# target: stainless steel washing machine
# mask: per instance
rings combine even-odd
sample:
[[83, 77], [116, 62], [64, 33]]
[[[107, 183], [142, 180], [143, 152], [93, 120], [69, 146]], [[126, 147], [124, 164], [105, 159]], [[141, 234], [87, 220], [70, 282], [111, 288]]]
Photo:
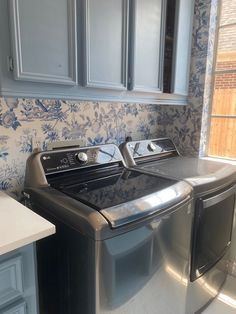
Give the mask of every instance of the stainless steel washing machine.
[[191, 264], [190, 278], [188, 290], [188, 296], [186, 308], [186, 313], [189, 314], [201, 312], [212, 300], [219, 293], [220, 289], [224, 282], [227, 274], [227, 256], [231, 241], [231, 237], [235, 204], [235, 197], [236, 167], [232, 165], [211, 161], [205, 160], [198, 158], [184, 157], [179, 154], [174, 144], [170, 139], [163, 138], [161, 139], [139, 141], [130, 141], [122, 144], [120, 148], [126, 163], [131, 169], [135, 169], [147, 174], [161, 175], [170, 178], [175, 178], [180, 180], [184, 180], [193, 187], [195, 217], [192, 231]]
[[119, 149], [114, 144], [98, 146], [81, 148], [67, 148], [33, 154], [28, 160], [27, 164], [24, 194], [33, 210], [54, 223], [57, 230], [56, 235], [38, 242], [37, 251], [40, 311], [45, 314], [122, 314], [127, 313], [144, 314], [184, 314], [188, 290], [188, 281], [190, 266], [190, 254], [191, 228], [193, 216], [192, 207], [192, 189], [190, 185], [180, 180], [140, 173], [139, 171], [126, 169]]

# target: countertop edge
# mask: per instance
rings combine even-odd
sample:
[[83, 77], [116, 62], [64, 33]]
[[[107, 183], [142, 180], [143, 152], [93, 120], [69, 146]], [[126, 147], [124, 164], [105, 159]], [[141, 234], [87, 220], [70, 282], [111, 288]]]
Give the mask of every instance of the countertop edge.
[[51, 226], [51, 227], [45, 230], [31, 235], [24, 238], [19, 239], [13, 242], [5, 244], [0, 246], [0, 256], [15, 250], [39, 240], [54, 234], [56, 233], [56, 229], [54, 225]]

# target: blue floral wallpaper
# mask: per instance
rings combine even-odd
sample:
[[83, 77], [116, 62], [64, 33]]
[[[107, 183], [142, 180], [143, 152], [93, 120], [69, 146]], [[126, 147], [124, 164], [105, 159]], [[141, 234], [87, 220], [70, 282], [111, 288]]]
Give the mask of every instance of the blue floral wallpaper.
[[193, 28], [192, 51], [192, 58], [190, 75], [189, 94], [189, 105], [177, 107], [175, 106], [161, 106], [159, 119], [158, 123], [162, 125], [162, 133], [173, 139], [182, 154], [187, 155], [197, 156], [205, 154], [206, 145], [208, 130], [208, 121], [211, 102], [212, 69], [214, 58], [214, 49], [218, 4], [219, 0], [195, 0], [195, 15]]
[[181, 153], [187, 155], [198, 155], [203, 153], [206, 141], [208, 114], [210, 106], [210, 96], [211, 76], [214, 45], [215, 27], [217, 16], [217, 8], [218, 0], [196, 0], [192, 47], [192, 57], [189, 90], [189, 106], [163, 106], [139, 104], [104, 103], [78, 102], [55, 100], [23, 99], [0, 98], [0, 189], [4, 190], [18, 198], [20, 197], [23, 184], [26, 160], [32, 150], [32, 142], [37, 139], [43, 149], [47, 147], [47, 143], [57, 140], [85, 139], [88, 145], [112, 142], [119, 145], [128, 135], [135, 139], [140, 139], [165, 136], [172, 138], [177, 145]]
[[19, 198], [23, 183], [26, 159], [32, 151], [32, 142], [36, 140], [40, 145], [42, 149], [46, 148], [48, 143], [54, 141], [62, 140], [85, 139], [88, 145], [111, 143], [119, 144], [124, 141], [127, 136], [132, 136], [133, 139], [142, 139], [160, 136], [163, 134], [158, 132], [158, 127], [159, 108], [155, 105], [109, 103], [76, 102], [55, 100], [22, 99], [0, 98], [0, 188], [14, 194]]

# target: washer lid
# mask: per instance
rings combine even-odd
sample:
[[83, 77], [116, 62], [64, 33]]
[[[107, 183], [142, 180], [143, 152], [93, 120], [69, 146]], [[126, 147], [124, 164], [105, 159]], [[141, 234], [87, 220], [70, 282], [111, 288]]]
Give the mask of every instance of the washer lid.
[[100, 212], [110, 223], [113, 228], [121, 226], [149, 216], [155, 214], [160, 214], [169, 210], [171, 212], [173, 209], [173, 207], [180, 206], [191, 198], [192, 191], [189, 185], [182, 181], [181, 181], [160, 191], [156, 192], [129, 202], [101, 210]]
[[95, 173], [81, 172], [64, 173], [50, 181], [51, 186], [72, 198], [77, 200], [98, 211], [108, 220], [112, 227], [117, 227], [144, 217], [154, 213], [171, 207], [185, 200], [190, 197], [192, 190], [190, 186], [186, 183], [172, 179], [160, 177], [122, 168], [117, 168], [112, 171], [108, 169], [102, 172]]

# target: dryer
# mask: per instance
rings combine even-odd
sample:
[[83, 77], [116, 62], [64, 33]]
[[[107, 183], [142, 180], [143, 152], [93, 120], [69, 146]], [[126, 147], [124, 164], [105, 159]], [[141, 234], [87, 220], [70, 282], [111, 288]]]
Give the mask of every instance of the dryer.
[[124, 159], [128, 167], [138, 170], [143, 173], [150, 174], [183, 180], [192, 186], [194, 197], [194, 220], [192, 228], [190, 283], [188, 289], [188, 299], [186, 313], [192, 313], [203, 310], [219, 292], [225, 280], [227, 273], [227, 256], [231, 242], [231, 238], [235, 203], [235, 197], [236, 167], [230, 164], [223, 163], [205, 160], [198, 158], [181, 156], [173, 142], [167, 138], [148, 140], [138, 141], [131, 141], [124, 143], [120, 146]]

